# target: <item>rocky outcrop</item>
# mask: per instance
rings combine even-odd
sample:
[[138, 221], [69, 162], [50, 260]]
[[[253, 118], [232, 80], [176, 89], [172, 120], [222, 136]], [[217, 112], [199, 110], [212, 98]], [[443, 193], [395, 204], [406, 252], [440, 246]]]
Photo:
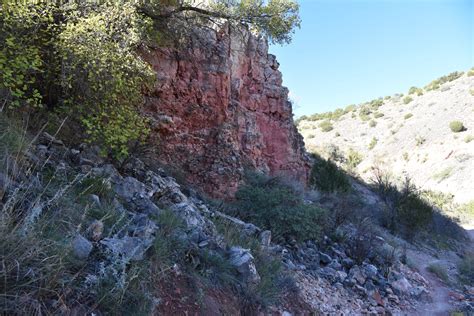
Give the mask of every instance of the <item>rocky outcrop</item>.
[[246, 169], [256, 169], [275, 175], [281, 174], [299, 180], [306, 180], [309, 167], [302, 139], [293, 124], [291, 104], [288, 100], [288, 89], [282, 86], [282, 77], [275, 56], [269, 54], [266, 40], [258, 38], [247, 32], [231, 30], [227, 27], [220, 31], [207, 30], [193, 40], [186, 48], [177, 50], [168, 48], [156, 49], [144, 54], [157, 74], [157, 84], [149, 95], [144, 110], [151, 119], [156, 146], [156, 156], [163, 164], [172, 165], [182, 172], [187, 180], [214, 197], [230, 197], [236, 190]]

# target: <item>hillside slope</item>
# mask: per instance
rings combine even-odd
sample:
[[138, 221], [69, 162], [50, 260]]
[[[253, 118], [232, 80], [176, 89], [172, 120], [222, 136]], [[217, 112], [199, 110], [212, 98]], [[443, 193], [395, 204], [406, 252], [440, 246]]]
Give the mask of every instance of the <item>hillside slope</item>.
[[[441, 80], [441, 84], [435, 81], [423, 89], [412, 89], [412, 94], [388, 97], [338, 111], [339, 115], [325, 113], [304, 119], [299, 122], [299, 130], [303, 134], [308, 151], [323, 153], [334, 145], [347, 154], [351, 149], [361, 154], [362, 161], [354, 170], [367, 181], [373, 177], [372, 167], [376, 166], [397, 176], [407, 175], [412, 178], [415, 184], [423, 189], [452, 194], [456, 203], [467, 203], [473, 199], [474, 163], [474, 76], [467, 74], [444, 77], [450, 80]], [[461, 121], [465, 128], [460, 132], [453, 132], [450, 128], [451, 121]]]

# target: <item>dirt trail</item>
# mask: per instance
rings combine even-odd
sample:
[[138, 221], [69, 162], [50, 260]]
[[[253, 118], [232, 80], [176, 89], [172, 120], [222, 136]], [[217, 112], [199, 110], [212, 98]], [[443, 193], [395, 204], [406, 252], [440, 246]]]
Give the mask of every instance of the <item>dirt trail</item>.
[[439, 260], [425, 253], [414, 250], [408, 250], [408, 255], [412, 263], [418, 270], [421, 275], [429, 282], [430, 288], [430, 295], [433, 301], [431, 302], [424, 303], [418, 306], [417, 311], [417, 315], [448, 315], [452, 307], [449, 301], [449, 293], [450, 291], [438, 278], [428, 271], [428, 267], [432, 264], [440, 261]]
[[[414, 267], [416, 267], [420, 274], [429, 282], [430, 288], [430, 295], [433, 301], [420, 304], [417, 309], [416, 314], [419, 315], [436, 315], [434, 316], [449, 315], [453, 310], [453, 306], [450, 300], [450, 293], [453, 291], [437, 277], [432, 273], [428, 271], [428, 267], [432, 264], [440, 264], [444, 266], [454, 264], [446, 258], [436, 258], [424, 252], [411, 249], [406, 252]], [[465, 246], [468, 248], [474, 249], [474, 229], [465, 229], [472, 241]]]

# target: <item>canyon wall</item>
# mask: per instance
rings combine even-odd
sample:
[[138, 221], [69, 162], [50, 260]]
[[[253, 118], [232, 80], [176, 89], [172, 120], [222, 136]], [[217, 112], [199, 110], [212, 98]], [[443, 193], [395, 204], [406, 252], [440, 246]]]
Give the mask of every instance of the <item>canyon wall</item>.
[[282, 86], [282, 77], [276, 57], [268, 53], [268, 42], [245, 31], [236, 31], [226, 27], [220, 31], [208, 30], [193, 39], [186, 48], [177, 50], [168, 48], [156, 49], [144, 54], [145, 59], [151, 64], [157, 74], [157, 83], [149, 95], [144, 109], [152, 123], [152, 134], [155, 139], [157, 157], [160, 162], [173, 166], [183, 174], [187, 181], [195, 185], [213, 197], [232, 197], [244, 175], [244, 170], [254, 168], [273, 175], [279, 175], [305, 182], [310, 168], [302, 138], [293, 124], [291, 104], [288, 100], [288, 89]]

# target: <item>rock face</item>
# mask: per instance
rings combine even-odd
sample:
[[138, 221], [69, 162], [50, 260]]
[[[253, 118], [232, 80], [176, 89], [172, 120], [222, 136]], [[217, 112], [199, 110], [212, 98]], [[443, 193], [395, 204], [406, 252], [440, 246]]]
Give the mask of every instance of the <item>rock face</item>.
[[282, 77], [275, 56], [268, 54], [268, 42], [243, 31], [234, 31], [227, 28], [216, 32], [208, 30], [183, 49], [156, 49], [143, 55], [157, 73], [157, 84], [149, 95], [144, 110], [150, 117], [153, 124], [153, 135], [156, 139], [156, 156], [160, 162], [172, 165], [182, 172], [186, 179], [211, 195], [217, 197], [230, 197], [236, 190], [246, 168], [254, 168], [275, 175], [281, 174], [291, 178], [306, 181], [309, 165], [304, 149], [302, 138], [294, 126], [291, 104], [288, 100], [288, 89], [282, 86]]

